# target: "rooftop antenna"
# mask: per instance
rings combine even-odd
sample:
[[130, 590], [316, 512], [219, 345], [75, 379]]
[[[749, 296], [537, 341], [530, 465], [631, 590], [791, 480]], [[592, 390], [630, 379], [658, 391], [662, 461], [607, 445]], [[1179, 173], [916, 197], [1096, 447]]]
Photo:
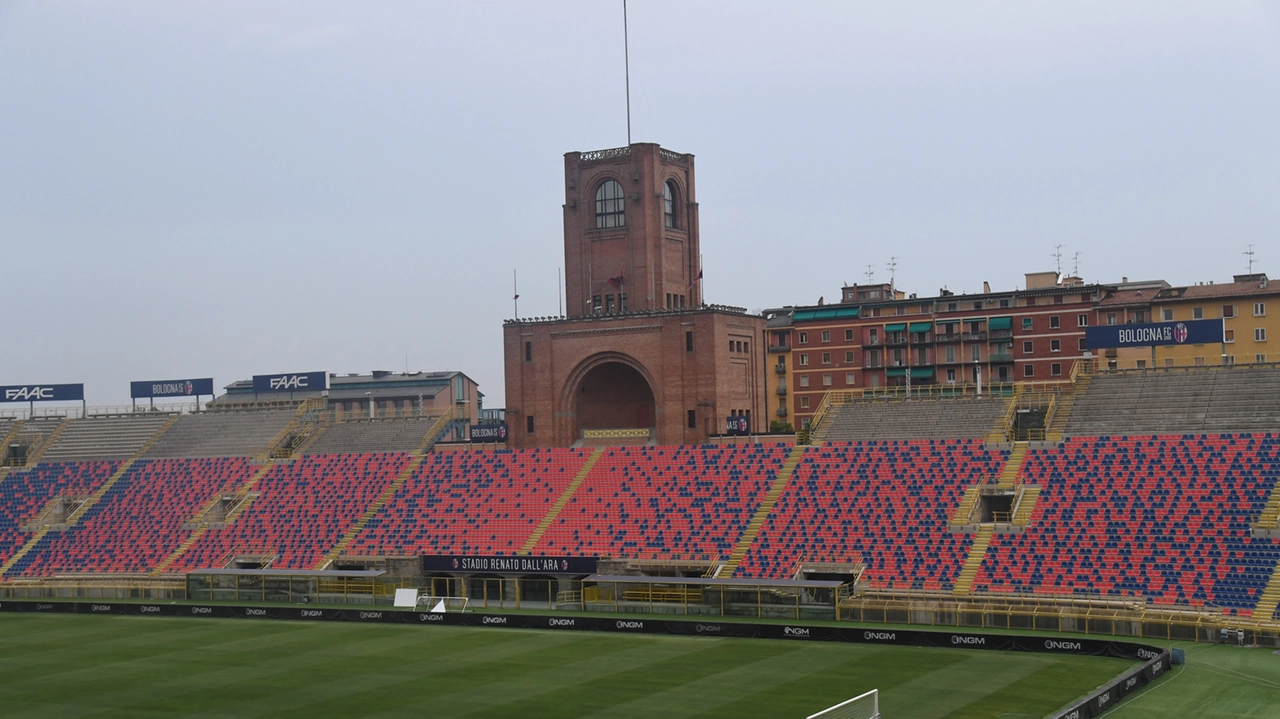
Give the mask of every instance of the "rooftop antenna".
[[867, 278], [868, 285], [872, 284], [873, 280], [874, 272], [872, 264], [867, 264], [867, 271], [864, 273]]
[[890, 292], [892, 298], [894, 295], [896, 272], [896, 256], [892, 256], [886, 266], [890, 273]]
[[1061, 249], [1063, 245], [1058, 243], [1055, 247], [1055, 251], [1053, 255], [1056, 261], [1056, 270], [1058, 275], [1061, 275], [1061, 267], [1062, 253]]
[[513, 309], [515, 318], [519, 319], [518, 310], [518, 300], [519, 296], [518, 292], [517, 271], [513, 269]]
[[624, 61], [626, 92], [627, 134], [627, 145], [631, 146], [631, 121], [630, 104], [629, 81], [629, 43], [627, 19], [627, 5], [626, 0], [623, 0], [624, 20]]
[[1242, 254], [1248, 256], [1248, 274], [1253, 274], [1252, 269], [1254, 262], [1254, 258], [1255, 252], [1253, 249], [1253, 244], [1249, 244], [1247, 250]]
[[1079, 258], [1082, 253], [1081, 251], [1076, 251], [1073, 255], [1073, 268], [1072, 275], [1075, 277], [1079, 277]]

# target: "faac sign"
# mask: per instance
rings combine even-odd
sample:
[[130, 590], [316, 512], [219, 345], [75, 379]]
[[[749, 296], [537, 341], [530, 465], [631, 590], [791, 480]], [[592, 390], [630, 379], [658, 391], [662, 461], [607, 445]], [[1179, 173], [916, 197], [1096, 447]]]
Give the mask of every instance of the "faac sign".
[[131, 381], [131, 399], [149, 398], [214, 395], [213, 378], [149, 381]]
[[80, 384], [53, 384], [10, 386], [0, 387], [0, 402], [70, 401], [84, 401], [84, 384]]
[[507, 438], [507, 426], [505, 422], [502, 423], [474, 425], [470, 426], [469, 437], [471, 442], [505, 442]]
[[1086, 331], [1086, 341], [1089, 350], [1134, 347], [1165, 346], [1169, 345], [1222, 343], [1224, 339], [1224, 322], [1220, 319], [1208, 320], [1192, 320], [1181, 322], [1142, 323], [1088, 327]]
[[327, 372], [309, 372], [305, 373], [276, 374], [272, 375], [253, 375], [253, 392], [260, 393], [307, 391], [322, 391], [327, 389]]

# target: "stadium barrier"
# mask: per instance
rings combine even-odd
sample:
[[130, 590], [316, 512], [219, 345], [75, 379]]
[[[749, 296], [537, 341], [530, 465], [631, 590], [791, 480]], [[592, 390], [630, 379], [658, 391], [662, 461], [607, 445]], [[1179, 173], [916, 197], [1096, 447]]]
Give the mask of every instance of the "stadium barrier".
[[400, 609], [347, 609], [201, 604], [6, 601], [0, 603], [0, 610], [5, 612], [262, 619], [348, 621], [407, 624], [440, 624], [470, 627], [492, 627], [715, 636], [833, 642], [1101, 656], [1146, 662], [1167, 655], [1167, 650], [1143, 644], [1106, 639], [1071, 638], [1061, 639], [1022, 635], [892, 629], [880, 630], [848, 627], [663, 619], [479, 613], [467, 612], [429, 612]]
[[203, 575], [197, 572], [184, 577], [64, 577], [0, 582], [0, 600], [58, 599], [182, 600], [203, 602], [391, 606], [396, 588], [417, 588], [422, 597], [467, 597], [473, 609], [563, 612], [598, 612], [624, 615], [768, 618], [965, 629], [969, 630], [1038, 631], [1153, 640], [1218, 642], [1228, 633], [1242, 632], [1239, 643], [1280, 649], [1280, 622], [1115, 600], [1041, 597], [1011, 598], [972, 597], [966, 599], [918, 594], [850, 597], [848, 584], [827, 589], [823, 583], [720, 582], [706, 578], [636, 577], [624, 582], [549, 578], [443, 577], [399, 578], [367, 577], [307, 577], [305, 572], [276, 575]]

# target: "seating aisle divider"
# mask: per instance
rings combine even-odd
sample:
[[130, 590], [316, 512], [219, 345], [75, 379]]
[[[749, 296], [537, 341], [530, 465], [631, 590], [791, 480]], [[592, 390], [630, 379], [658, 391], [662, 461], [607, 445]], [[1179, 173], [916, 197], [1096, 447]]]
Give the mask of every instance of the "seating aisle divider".
[[718, 576], [732, 577], [737, 568], [758, 536], [765, 521], [793, 475], [805, 452], [806, 445], [794, 445], [779, 471], [772, 485], [744, 530], [728, 560], [716, 574]]
[[519, 553], [523, 555], [529, 555], [562, 510], [572, 498], [577, 490], [583, 483], [603, 453], [602, 448], [595, 448], [585, 463], [536, 527], [521, 549]]

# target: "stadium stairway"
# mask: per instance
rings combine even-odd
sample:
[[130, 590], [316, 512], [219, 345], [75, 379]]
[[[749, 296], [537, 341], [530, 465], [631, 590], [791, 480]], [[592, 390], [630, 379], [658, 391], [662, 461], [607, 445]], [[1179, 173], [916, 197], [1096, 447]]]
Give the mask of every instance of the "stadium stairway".
[[[212, 528], [204, 519], [213, 508], [223, 498], [220, 494], [213, 497], [197, 512], [191, 522], [199, 524], [187, 538], [182, 541], [177, 548], [151, 570], [150, 574], [162, 574], [180, 557]], [[257, 497], [253, 491], [259, 481], [274, 465], [270, 462], [264, 462], [243, 485], [236, 490], [234, 494], [237, 500], [230, 511], [224, 516], [222, 522], [224, 526], [234, 521]]]
[[1046, 435], [1060, 438], [1065, 436], [1065, 431], [1075, 405], [1076, 398], [1087, 391], [1093, 376], [1091, 363], [1079, 360], [1075, 366], [1073, 379], [1070, 392], [1064, 393], [1058, 399], [1054, 413], [1046, 430]]
[[987, 549], [994, 535], [994, 525], [987, 524], [980, 527], [954, 585], [953, 590], [953, 595], [968, 595], [979, 570], [985, 558]]
[[534, 529], [532, 533], [518, 553], [524, 555], [530, 554], [562, 510], [572, 498], [574, 494], [583, 483], [603, 453], [602, 448], [595, 448], [582, 467]]
[[394, 479], [362, 514], [340, 539], [336, 545], [328, 551], [318, 564], [316, 569], [325, 569], [340, 556], [362, 531], [368, 523], [404, 485], [409, 478], [417, 471], [426, 457], [426, 454], [416, 454]]
[[998, 478], [997, 486], [1005, 489], [1014, 488], [1029, 446], [1028, 442], [1016, 442]]
[[1280, 566], [1279, 564], [1268, 583], [1261, 593], [1252, 614], [1255, 618], [1264, 620], [1276, 618], [1277, 610], [1280, 605]]
[[26, 460], [26, 466], [33, 466], [39, 463], [42, 457], [68, 427], [72, 420], [68, 417], [59, 422], [56, 426], [49, 434], [45, 435], [43, 440], [33, 453], [27, 455]]
[[[980, 526], [955, 582], [952, 593], [956, 595], [966, 595], [970, 593], [975, 579], [986, 557], [987, 549], [994, 537], [995, 527], [994, 522]], [[1017, 481], [1029, 446], [1028, 442], [1016, 442], [1006, 459], [995, 486], [1001, 489], [1009, 490], [1017, 488]], [[1040, 488], [1023, 487], [1018, 494], [1015, 510], [1009, 522], [1015, 525], [1025, 526], [1029, 522]], [[961, 503], [951, 522], [952, 526], [972, 524], [972, 517], [981, 494], [981, 485], [974, 485], [967, 489]]]
[[780, 468], [772, 485], [764, 497], [751, 520], [750, 520], [728, 560], [715, 576], [732, 577], [748, 551], [757, 538], [767, 518], [793, 475], [807, 448], [802, 445], [794, 445]]

